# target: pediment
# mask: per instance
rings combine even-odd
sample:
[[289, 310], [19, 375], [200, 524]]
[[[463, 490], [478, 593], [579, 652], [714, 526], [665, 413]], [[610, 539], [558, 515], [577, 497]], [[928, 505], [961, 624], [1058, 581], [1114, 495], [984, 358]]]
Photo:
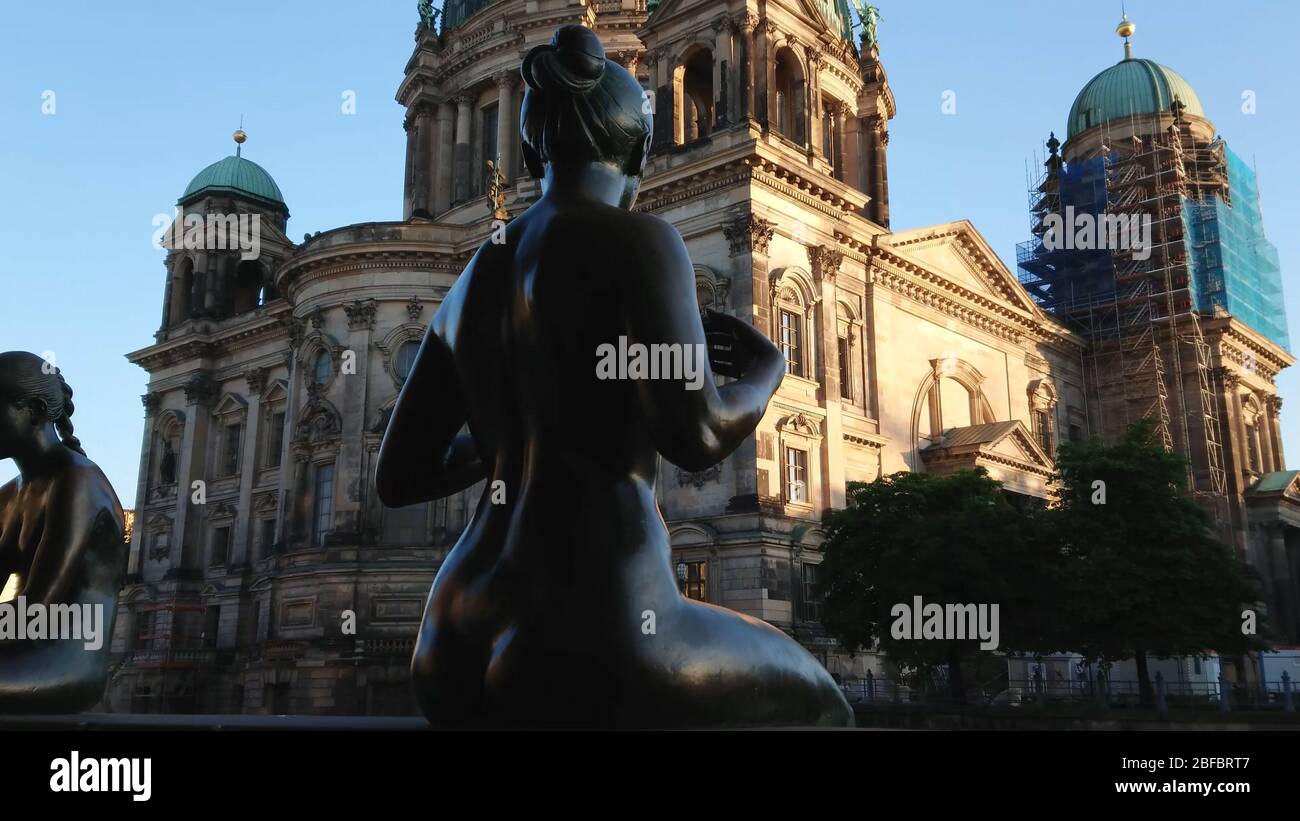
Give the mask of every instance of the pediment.
[[1036, 465], [1047, 469], [1051, 469], [1051, 461], [1022, 424], [1000, 439], [990, 444], [987, 449], [991, 453], [1007, 458]]
[[884, 235], [878, 241], [881, 247], [930, 272], [943, 280], [982, 298], [994, 300], [1023, 313], [1040, 316], [1041, 312], [1027, 292], [970, 222], [964, 221]]
[[248, 404], [246, 400], [234, 394], [226, 393], [222, 398], [213, 411], [213, 416], [221, 416], [229, 414], [237, 414], [247, 412]]

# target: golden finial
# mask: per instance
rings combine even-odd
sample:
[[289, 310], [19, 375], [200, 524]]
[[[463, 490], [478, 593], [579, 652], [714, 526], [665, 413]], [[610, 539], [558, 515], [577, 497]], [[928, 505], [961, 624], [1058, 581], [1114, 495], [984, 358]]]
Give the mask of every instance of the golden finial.
[[232, 136], [233, 140], [238, 144], [242, 145], [247, 139], [247, 134], [241, 129], [237, 129]]
[[1124, 39], [1125, 53], [1125, 59], [1132, 59], [1132, 47], [1130, 39], [1134, 34], [1136, 30], [1135, 24], [1128, 18], [1126, 13], [1124, 13], [1121, 21], [1116, 28], [1116, 34]]

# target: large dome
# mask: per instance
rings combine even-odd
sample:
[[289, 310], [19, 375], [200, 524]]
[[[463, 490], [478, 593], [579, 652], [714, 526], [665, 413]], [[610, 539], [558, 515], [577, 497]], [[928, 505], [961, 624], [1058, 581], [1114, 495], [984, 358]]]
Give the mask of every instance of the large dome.
[[229, 156], [205, 168], [190, 182], [179, 200], [180, 204], [185, 204], [209, 191], [239, 194], [279, 206], [285, 205], [280, 189], [268, 172], [255, 163], [239, 156]]
[[1067, 134], [1071, 138], [1091, 128], [1112, 120], [1134, 115], [1143, 115], [1169, 111], [1175, 98], [1179, 99], [1186, 107], [1185, 113], [1205, 118], [1205, 114], [1199, 97], [1189, 83], [1173, 70], [1150, 60], [1128, 58], [1101, 72], [1085, 85], [1073, 104], [1069, 116]]

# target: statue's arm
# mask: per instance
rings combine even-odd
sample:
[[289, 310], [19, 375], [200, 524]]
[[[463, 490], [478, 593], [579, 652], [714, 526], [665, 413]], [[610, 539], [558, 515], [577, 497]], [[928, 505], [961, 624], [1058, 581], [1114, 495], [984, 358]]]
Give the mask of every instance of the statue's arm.
[[382, 503], [391, 508], [405, 507], [449, 496], [474, 485], [485, 477], [486, 469], [470, 436], [461, 432], [467, 422], [452, 352], [438, 333], [432, 329], [427, 334], [391, 417], [380, 449], [376, 478], [376, 488]]
[[746, 374], [718, 389], [707, 355], [705, 331], [697, 304], [694, 270], [682, 238], [670, 224], [651, 217], [643, 217], [643, 231], [636, 245], [637, 269], [628, 274], [623, 302], [629, 343], [681, 345], [683, 354], [689, 353], [703, 370], [703, 379], [692, 384], [689, 379], [649, 379], [637, 381], [641, 407], [651, 426], [652, 437], [658, 451], [671, 462], [687, 470], [702, 470], [719, 462], [736, 449], [756, 428], [784, 375], [784, 359], [768, 339], [746, 322], [732, 319], [733, 328], [754, 355]]

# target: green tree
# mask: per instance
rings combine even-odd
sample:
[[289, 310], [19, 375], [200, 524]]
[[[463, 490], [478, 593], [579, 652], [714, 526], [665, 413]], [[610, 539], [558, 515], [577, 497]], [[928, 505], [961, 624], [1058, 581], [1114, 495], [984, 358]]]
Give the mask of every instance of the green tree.
[[951, 695], [959, 704], [966, 699], [961, 663], [978, 651], [979, 640], [926, 640], [894, 637], [892, 608], [898, 604], [912, 605], [916, 595], [928, 604], [999, 604], [1000, 650], [1038, 648], [1056, 631], [1052, 625], [1054, 591], [1060, 571], [1060, 555], [1050, 540], [1043, 513], [1012, 506], [1000, 484], [981, 469], [942, 476], [900, 472], [869, 484], [851, 484], [845, 509], [827, 514], [827, 539], [821, 572], [825, 591], [824, 626], [852, 652], [877, 645], [896, 662], [923, 670], [938, 664], [947, 664]]
[[1107, 446], [1097, 439], [1061, 445], [1057, 457], [1057, 501], [1051, 512], [1069, 568], [1062, 601], [1065, 633], [1055, 640], [1096, 661], [1136, 660], [1142, 703], [1151, 704], [1153, 693], [1147, 662], [1149, 656], [1200, 655], [1211, 649], [1227, 655], [1256, 649], [1258, 641], [1241, 633], [1243, 605], [1260, 600], [1253, 572], [1215, 534], [1212, 517], [1188, 493], [1186, 460], [1164, 449], [1152, 423], [1144, 421], [1132, 426], [1118, 443]]

